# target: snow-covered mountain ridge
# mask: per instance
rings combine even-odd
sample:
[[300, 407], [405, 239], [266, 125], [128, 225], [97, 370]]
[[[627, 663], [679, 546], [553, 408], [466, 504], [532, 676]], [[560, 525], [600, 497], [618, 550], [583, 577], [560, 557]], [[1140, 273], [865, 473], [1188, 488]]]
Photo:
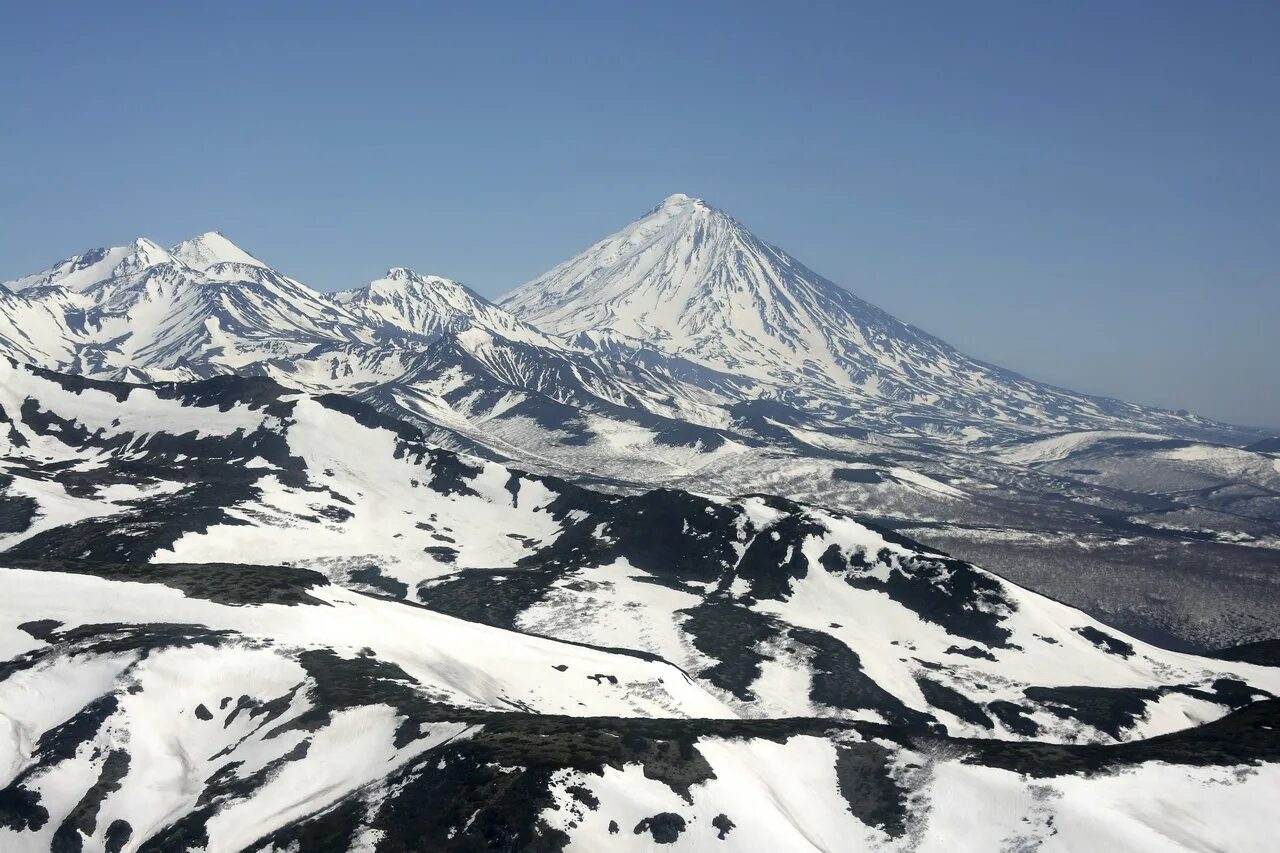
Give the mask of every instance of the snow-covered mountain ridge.
[[[86, 375], [180, 380], [234, 371], [266, 359], [295, 356], [312, 350], [320, 341], [351, 343], [371, 340], [361, 322], [301, 283], [273, 271], [217, 234], [210, 233], [179, 244], [170, 252], [143, 238], [128, 246], [96, 250], [68, 259], [41, 273], [9, 282], [0, 341], [13, 355], [38, 364]], [[29, 318], [38, 314], [44, 321], [32, 332]]]
[[48, 368], [107, 379], [184, 380], [229, 373], [263, 374], [317, 390], [368, 391], [392, 381], [407, 386], [426, 373], [433, 385], [466, 362], [461, 382], [477, 392], [479, 383], [527, 387], [562, 403], [581, 404], [583, 398], [602, 405], [654, 407], [661, 413], [692, 413], [717, 395], [667, 375], [660, 365], [629, 364], [602, 359], [592, 351], [538, 331], [454, 281], [397, 267], [363, 288], [324, 295], [270, 268], [214, 231], [165, 250], [145, 238], [125, 247], [95, 250], [68, 259], [43, 272], [5, 283], [0, 293], [0, 353]]
[[[611, 495], [432, 447], [422, 432], [343, 395], [312, 396], [254, 376], [136, 386], [0, 363], [0, 669], [0, 848], [9, 849], [195, 850], [628, 849], [661, 842], [677, 849], [912, 850], [944, 845], [984, 849], [1011, 834], [1028, 842], [1167, 850], [1170, 838], [1222, 837], [1244, 850], [1268, 837], [1262, 809], [1277, 779], [1276, 667], [1166, 652], [971, 565], [833, 510], [762, 494], [716, 499], [674, 490]], [[1129, 816], [1137, 794], [1155, 816], [1136, 831]], [[973, 829], [974, 809], [992, 818]]]

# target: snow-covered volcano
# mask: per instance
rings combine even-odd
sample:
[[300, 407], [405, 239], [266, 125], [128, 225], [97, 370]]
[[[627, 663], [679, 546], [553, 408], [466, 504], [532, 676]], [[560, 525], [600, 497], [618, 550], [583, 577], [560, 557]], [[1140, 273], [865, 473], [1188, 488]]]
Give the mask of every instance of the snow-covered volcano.
[[941, 340], [899, 320], [817, 274], [780, 249], [756, 237], [739, 222], [700, 199], [676, 193], [635, 222], [502, 298], [499, 304], [545, 331], [567, 335], [587, 331], [613, 331], [723, 371], [748, 376], [798, 402], [888, 404], [908, 413], [959, 415], [970, 420], [1057, 428], [1114, 423], [1117, 419], [1187, 425], [1187, 417], [1051, 387], [964, 355]]

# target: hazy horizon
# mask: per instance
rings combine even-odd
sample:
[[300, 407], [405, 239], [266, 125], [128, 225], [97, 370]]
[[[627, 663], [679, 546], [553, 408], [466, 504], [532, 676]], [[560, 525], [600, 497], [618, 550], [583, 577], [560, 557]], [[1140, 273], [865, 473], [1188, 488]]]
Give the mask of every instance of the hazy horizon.
[[477, 9], [317, 5], [306, 19], [281, 8], [23, 7], [10, 12], [4, 56], [5, 92], [0, 280], [34, 272], [83, 249], [148, 236], [164, 245], [216, 229], [274, 266], [324, 291], [359, 286], [395, 265], [459, 279], [490, 299], [509, 291], [627, 224], [674, 191], [703, 197], [829, 279], [976, 357], [1055, 385], [1280, 430], [1280, 285], [1280, 116], [1259, 108], [1280, 84], [1280, 7], [1245, 4], [1097, 4], [1051, 9], [1003, 3], [936, 9], [802, 7], [783, 15], [753, 4], [533, 10], [503, 3]]

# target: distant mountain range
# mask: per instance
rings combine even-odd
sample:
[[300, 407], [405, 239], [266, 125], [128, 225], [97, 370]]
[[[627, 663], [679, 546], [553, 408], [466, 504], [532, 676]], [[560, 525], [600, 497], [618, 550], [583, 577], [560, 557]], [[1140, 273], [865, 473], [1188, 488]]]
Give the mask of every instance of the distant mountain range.
[[1252, 435], [1199, 417], [1083, 395], [1044, 385], [969, 357], [832, 284], [700, 199], [674, 194], [643, 218], [505, 297], [499, 307], [454, 281], [397, 268], [363, 288], [323, 295], [278, 272], [214, 231], [165, 250], [144, 237], [127, 246], [87, 251], [39, 273], [5, 283], [3, 347], [13, 356], [86, 375], [174, 380], [248, 369], [285, 369], [278, 362], [354, 347], [371, 352], [388, 343], [417, 349], [446, 336], [461, 336], [475, 347], [487, 336], [557, 356], [570, 351], [662, 368], [689, 387], [683, 394], [698, 401], [707, 391], [731, 400], [776, 399], [798, 408], [881, 430], [913, 430], [961, 441], [1031, 432], [1138, 427], [1191, 437]]
[[662, 485], [720, 494], [775, 492], [860, 513], [973, 559], [1149, 638], [1189, 648], [1206, 648], [1280, 633], [1280, 619], [1256, 604], [1273, 591], [1265, 570], [1280, 554], [1280, 485], [1276, 459], [1263, 433], [1190, 415], [1069, 392], [978, 361], [833, 285], [702, 200], [675, 194], [634, 223], [494, 304], [457, 282], [400, 268], [363, 287], [325, 295], [274, 269], [214, 231], [165, 249], [150, 241], [86, 252], [0, 287], [0, 352], [22, 363], [94, 378], [140, 382], [194, 380], [228, 374], [262, 376], [311, 393], [344, 393], [419, 427], [439, 446], [627, 493]]

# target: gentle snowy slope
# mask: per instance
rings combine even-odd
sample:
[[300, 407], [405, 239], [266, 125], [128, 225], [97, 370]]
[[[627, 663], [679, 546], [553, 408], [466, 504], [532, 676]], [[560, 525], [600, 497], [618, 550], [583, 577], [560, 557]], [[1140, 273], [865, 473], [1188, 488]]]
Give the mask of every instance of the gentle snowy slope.
[[178, 565], [139, 570], [126, 565], [86, 563], [66, 567], [0, 568], [8, 595], [0, 604], [0, 842], [4, 850], [304, 851], [637, 850], [744, 851], [991, 850], [1009, 841], [1045, 850], [1200, 850], [1212, 842], [1233, 850], [1266, 850], [1280, 750], [1274, 701], [1257, 703], [1216, 723], [1161, 738], [1111, 747], [984, 742], [837, 720], [735, 720], [670, 666], [636, 657], [504, 632], [335, 588], [310, 571], [254, 566]]

